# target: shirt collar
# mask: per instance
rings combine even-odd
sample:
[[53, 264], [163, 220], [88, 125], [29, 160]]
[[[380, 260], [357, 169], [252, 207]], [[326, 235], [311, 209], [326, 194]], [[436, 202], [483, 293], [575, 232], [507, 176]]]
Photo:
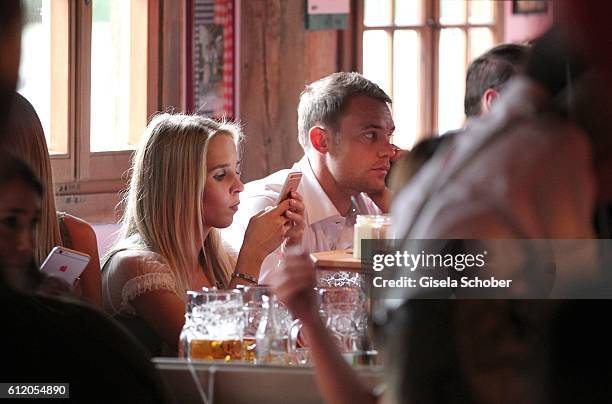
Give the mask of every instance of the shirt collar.
[[298, 189], [303, 198], [307, 215], [306, 219], [309, 225], [330, 218], [340, 218], [342, 217], [321, 186], [312, 168], [307, 156], [303, 156], [298, 162], [293, 165], [293, 170], [299, 169], [303, 174], [301, 182]]

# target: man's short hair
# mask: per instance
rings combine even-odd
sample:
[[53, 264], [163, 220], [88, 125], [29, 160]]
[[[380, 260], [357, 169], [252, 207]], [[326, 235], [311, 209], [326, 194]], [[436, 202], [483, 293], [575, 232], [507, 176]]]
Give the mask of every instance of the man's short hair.
[[346, 103], [349, 98], [355, 96], [365, 96], [391, 104], [391, 99], [380, 87], [357, 72], [338, 72], [325, 77], [306, 86], [301, 94], [298, 109], [298, 141], [305, 150], [309, 144], [309, 130], [316, 125], [322, 125], [336, 131], [338, 127], [338, 121], [343, 112]]
[[471, 63], [467, 71], [466, 84], [466, 92], [464, 100], [464, 108], [466, 116], [470, 117], [480, 115], [481, 111], [481, 99], [487, 89], [493, 89], [499, 91], [510, 78], [520, 71], [529, 47], [518, 44], [502, 44], [494, 47], [477, 58]]

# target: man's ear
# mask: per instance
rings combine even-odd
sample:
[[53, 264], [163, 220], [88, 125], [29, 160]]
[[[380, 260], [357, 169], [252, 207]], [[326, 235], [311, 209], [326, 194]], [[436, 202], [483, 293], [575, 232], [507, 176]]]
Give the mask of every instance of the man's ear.
[[328, 135], [327, 130], [319, 126], [315, 126], [310, 129], [309, 134], [310, 143], [314, 149], [323, 154], [328, 152]]
[[488, 88], [484, 93], [481, 100], [481, 112], [480, 116], [484, 116], [489, 113], [491, 109], [493, 104], [499, 96], [499, 92], [492, 88]]

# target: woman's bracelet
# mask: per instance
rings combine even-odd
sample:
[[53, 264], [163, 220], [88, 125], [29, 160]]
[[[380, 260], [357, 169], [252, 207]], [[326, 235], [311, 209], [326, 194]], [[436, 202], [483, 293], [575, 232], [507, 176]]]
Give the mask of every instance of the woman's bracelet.
[[256, 284], [258, 283], [258, 279], [250, 275], [246, 274], [236, 271], [235, 270], [232, 274], [232, 277], [241, 279], [251, 283]]

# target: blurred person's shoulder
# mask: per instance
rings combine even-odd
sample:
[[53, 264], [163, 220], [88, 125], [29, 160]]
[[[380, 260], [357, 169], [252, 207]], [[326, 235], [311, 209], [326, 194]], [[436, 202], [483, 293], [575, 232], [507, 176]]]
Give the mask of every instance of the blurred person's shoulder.
[[[87, 304], [77, 301], [53, 297], [34, 296], [3, 289], [0, 295], [0, 314], [11, 331], [0, 336], [4, 362], [10, 369], [10, 375], [6, 375], [10, 381], [58, 381], [70, 383], [70, 397], [94, 397], [100, 386], [113, 385], [131, 389], [126, 393], [134, 398], [137, 394], [157, 402], [164, 395], [163, 384], [150, 362], [150, 356], [139, 343], [109, 316]], [[110, 399], [114, 393], [101, 391], [96, 397]]]

